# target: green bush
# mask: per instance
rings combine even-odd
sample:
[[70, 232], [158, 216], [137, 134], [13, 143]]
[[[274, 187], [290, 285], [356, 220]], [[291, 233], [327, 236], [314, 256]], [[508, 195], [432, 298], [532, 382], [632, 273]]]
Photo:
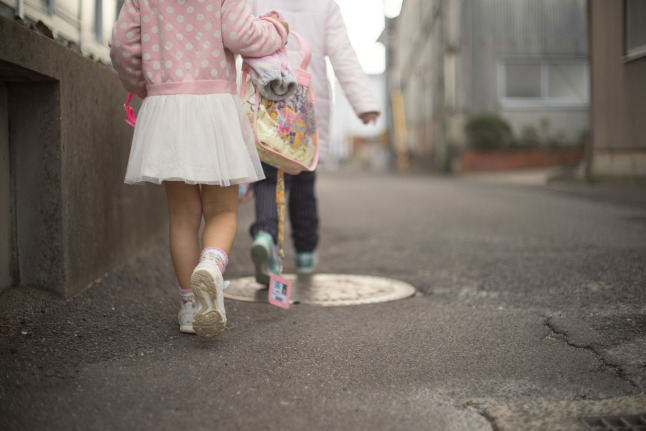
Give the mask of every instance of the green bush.
[[465, 126], [465, 131], [468, 141], [469, 147], [480, 150], [503, 149], [512, 147], [514, 139], [510, 125], [501, 117], [495, 114], [482, 114], [471, 117], [467, 122]]
[[585, 148], [586, 144], [589, 139], [589, 130], [587, 129], [583, 129], [579, 134], [576, 144], [576, 148], [583, 149]]
[[540, 141], [539, 134], [537, 128], [531, 125], [524, 125], [521, 130], [520, 136], [518, 140], [517, 146], [522, 149], [531, 149], [536, 148], [540, 145]]

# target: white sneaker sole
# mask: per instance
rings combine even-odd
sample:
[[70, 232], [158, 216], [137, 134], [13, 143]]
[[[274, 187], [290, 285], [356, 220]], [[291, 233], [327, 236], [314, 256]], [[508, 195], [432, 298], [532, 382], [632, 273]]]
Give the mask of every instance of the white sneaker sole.
[[198, 336], [211, 338], [219, 335], [224, 331], [227, 322], [226, 317], [218, 308], [218, 282], [210, 271], [204, 268], [197, 267], [191, 277], [191, 287], [201, 306], [195, 315], [193, 322], [193, 329]]
[[192, 325], [180, 325], [180, 332], [185, 333], [191, 334], [195, 334], [195, 330], [194, 330]]
[[190, 306], [191, 310], [188, 310], [190, 304], [183, 304], [178, 314], [178, 321], [180, 332], [185, 333], [191, 334], [195, 334], [192, 324], [193, 318], [195, 314], [194, 306]]

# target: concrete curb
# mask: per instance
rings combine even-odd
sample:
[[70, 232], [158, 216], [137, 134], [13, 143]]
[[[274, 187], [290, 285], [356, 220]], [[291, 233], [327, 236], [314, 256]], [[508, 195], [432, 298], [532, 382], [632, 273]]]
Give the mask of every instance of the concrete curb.
[[646, 397], [625, 397], [598, 401], [571, 401], [523, 403], [495, 406], [486, 409], [484, 413], [494, 426], [494, 430], [503, 431], [532, 430], [537, 431], [573, 431], [580, 430], [584, 431], [588, 429], [581, 421], [581, 417], [619, 416], [642, 415], [646, 414]]

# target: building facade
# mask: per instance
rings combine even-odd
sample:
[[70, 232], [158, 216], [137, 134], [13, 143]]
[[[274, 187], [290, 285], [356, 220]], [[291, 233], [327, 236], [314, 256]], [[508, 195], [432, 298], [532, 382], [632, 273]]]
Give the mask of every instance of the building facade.
[[400, 15], [387, 25], [389, 80], [391, 92], [402, 94], [405, 108], [408, 143], [412, 157], [429, 158], [436, 169], [450, 170], [457, 151], [465, 147], [464, 124], [471, 116], [484, 113], [500, 115], [508, 122], [517, 138], [527, 133], [551, 135], [552, 140], [567, 146], [580, 144], [588, 129], [588, 111], [590, 96], [586, 4], [586, 0], [404, 0]]
[[590, 51], [592, 75], [591, 86], [592, 90], [591, 117], [591, 137], [586, 153], [586, 178], [591, 181], [618, 178], [644, 181], [646, 176], [646, 84], [646, 3], [642, 0], [590, 0], [588, 9], [590, 26]]
[[0, 15], [10, 19], [18, 17], [30, 24], [40, 21], [51, 29], [56, 40], [78, 49], [85, 55], [91, 56], [109, 64], [109, 51], [107, 45], [116, 18], [124, 0], [0, 0]]

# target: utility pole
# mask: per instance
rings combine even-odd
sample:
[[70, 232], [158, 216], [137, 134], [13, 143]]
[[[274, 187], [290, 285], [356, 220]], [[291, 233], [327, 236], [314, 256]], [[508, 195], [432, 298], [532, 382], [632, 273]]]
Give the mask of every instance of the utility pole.
[[434, 94], [436, 110], [434, 112], [436, 128], [435, 139], [435, 152], [436, 166], [441, 170], [446, 172], [449, 168], [450, 162], [448, 153], [447, 134], [446, 86], [445, 67], [446, 43], [447, 36], [446, 33], [447, 26], [445, 21], [446, 15], [445, 0], [439, 0], [437, 7], [438, 25], [437, 70], [437, 94]]

